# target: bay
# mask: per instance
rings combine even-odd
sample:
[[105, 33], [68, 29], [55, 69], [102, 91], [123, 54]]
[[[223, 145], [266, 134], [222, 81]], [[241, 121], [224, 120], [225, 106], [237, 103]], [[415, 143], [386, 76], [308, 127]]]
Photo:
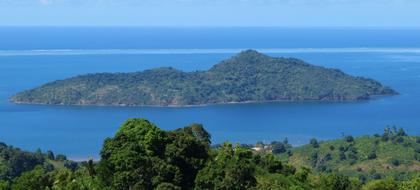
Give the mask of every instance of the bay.
[[[420, 54], [410, 40], [406, 40], [406, 46], [401, 47], [388, 41], [375, 44], [375, 40], [369, 42], [372, 47], [360, 47], [364, 44], [330, 45], [332, 47], [323, 47], [321, 42], [310, 41], [306, 44], [299, 41], [300, 45], [292, 48], [292, 38], [283, 46], [254, 40], [254, 44], [244, 44], [234, 47], [226, 43], [216, 44], [194, 48], [194, 42], [188, 42], [185, 46], [177, 45], [182, 43], [171, 38], [173, 42], [171, 46], [164, 42], [159, 42], [160, 46], [135, 46], [140, 52], [124, 47], [125, 40], [114, 46], [105, 43], [97, 46], [87, 44], [86, 48], [94, 48], [83, 50], [83, 42], [48, 42], [45, 46], [34, 43], [26, 47], [24, 42], [19, 40], [20, 48], [8, 48], [3, 44], [0, 49], [0, 141], [28, 150], [34, 150], [39, 148], [65, 154], [75, 160], [84, 159], [90, 156], [97, 158], [104, 139], [113, 135], [121, 124], [128, 118], [147, 118], [161, 128], [169, 130], [185, 126], [192, 123], [202, 123], [212, 135], [213, 144], [228, 141], [246, 143], [254, 143], [259, 140], [267, 142], [274, 140], [280, 140], [287, 137], [292, 144], [297, 145], [307, 143], [310, 138], [327, 139], [339, 138], [344, 134], [359, 135], [381, 133], [386, 125], [396, 125], [402, 127], [411, 135], [420, 135], [420, 85]], [[186, 71], [205, 70], [222, 60], [232, 56], [235, 52], [249, 47], [262, 49], [273, 56], [296, 57], [316, 65], [340, 69], [353, 75], [373, 78], [401, 93], [399, 96], [385, 97], [378, 97], [368, 101], [339, 103], [313, 102], [291, 102], [217, 105], [198, 107], [174, 108], [133, 107], [56, 106], [28, 105], [15, 105], [8, 102], [10, 96], [20, 91], [38, 86], [47, 82], [87, 73], [106, 72], [130, 72], [165, 66], [169, 66]], [[11, 50], [18, 51], [16, 55], [4, 54]], [[30, 54], [41, 49], [45, 53]], [[67, 53], [76, 50], [83, 53]], [[265, 29], [256, 32], [265, 34]], [[131, 43], [141, 43], [141, 40], [135, 41]], [[326, 52], [321, 48], [330, 48]], [[299, 49], [313, 47], [315, 49]], [[214, 51], [218, 48], [223, 50]]]

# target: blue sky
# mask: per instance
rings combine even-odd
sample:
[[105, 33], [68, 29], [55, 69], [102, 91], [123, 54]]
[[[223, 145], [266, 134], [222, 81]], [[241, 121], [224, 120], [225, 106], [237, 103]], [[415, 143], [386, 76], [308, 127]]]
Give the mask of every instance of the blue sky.
[[273, 26], [296, 27], [337, 27], [341, 26], [348, 27], [420, 27], [420, 0], [0, 0], [0, 25], [35, 26], [41, 25], [68, 26], [82, 25], [87, 26], [205, 26]]

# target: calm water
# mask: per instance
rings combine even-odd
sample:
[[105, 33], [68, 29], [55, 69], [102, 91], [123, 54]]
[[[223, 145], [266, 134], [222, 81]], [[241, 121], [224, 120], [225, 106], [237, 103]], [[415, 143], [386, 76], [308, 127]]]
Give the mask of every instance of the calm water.
[[[408, 133], [414, 135], [420, 135], [420, 48], [415, 46], [420, 43], [420, 31], [333, 29], [315, 29], [310, 31], [301, 29], [206, 29], [170, 29], [135, 29], [103, 29], [23, 28], [0, 28], [0, 128], [0, 141], [28, 150], [39, 148], [65, 154], [74, 159], [79, 159], [91, 156], [97, 157], [104, 138], [112, 136], [124, 120], [135, 117], [147, 118], [163, 129], [174, 129], [196, 122], [204, 124], [213, 136], [213, 143], [219, 143], [227, 140], [236, 142], [251, 143], [259, 140], [268, 141], [281, 139], [288, 137], [292, 144], [304, 144], [311, 138], [328, 139], [340, 137], [342, 133], [356, 135], [380, 133], [386, 125], [397, 125], [405, 128]], [[170, 66], [187, 71], [207, 69], [219, 61], [229, 57], [236, 51], [245, 48], [262, 48], [274, 56], [297, 57], [317, 65], [338, 68], [350, 74], [374, 78], [400, 92], [401, 96], [383, 97], [370, 101], [347, 103], [279, 103], [224, 105], [186, 108], [98, 107], [15, 105], [8, 103], [8, 97], [19, 91], [38, 86], [46, 82], [81, 74], [99, 72], [128, 72], [163, 66]], [[315, 48], [315, 50], [299, 50], [295, 48]], [[319, 48], [330, 48], [322, 52]], [[379, 51], [372, 48], [386, 48]], [[110, 38], [113, 32], [116, 37]]]

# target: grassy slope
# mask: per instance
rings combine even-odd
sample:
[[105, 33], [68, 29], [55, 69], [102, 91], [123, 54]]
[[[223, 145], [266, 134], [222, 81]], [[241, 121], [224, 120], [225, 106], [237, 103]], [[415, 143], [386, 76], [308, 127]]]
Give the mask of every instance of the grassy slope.
[[[281, 155], [282, 158], [289, 161], [292, 165], [296, 166], [317, 167], [321, 165], [324, 165], [334, 171], [349, 175], [355, 176], [359, 174], [367, 174], [375, 172], [385, 176], [403, 172], [414, 173], [420, 172], [420, 162], [415, 159], [416, 149], [420, 150], [420, 144], [416, 142], [416, 137], [402, 137], [405, 142], [400, 143], [389, 141], [382, 141], [380, 137], [363, 136], [361, 137], [355, 138], [354, 142], [346, 142], [344, 139], [321, 142], [319, 148], [315, 148], [310, 145], [306, 145], [292, 149], [293, 155], [289, 158], [284, 154]], [[352, 145], [357, 151], [357, 159], [355, 163], [352, 163], [350, 159], [340, 160], [339, 157], [339, 146], [347, 147]], [[313, 152], [318, 152], [318, 157], [316, 165], [311, 164], [311, 156]], [[376, 150], [377, 159], [368, 159], [368, 155], [372, 150]], [[328, 161], [322, 161], [329, 152], [333, 158]], [[396, 160], [395, 159], [400, 161], [401, 165], [397, 166], [392, 164], [392, 160]], [[334, 146], [334, 150], [330, 150], [330, 146]]]

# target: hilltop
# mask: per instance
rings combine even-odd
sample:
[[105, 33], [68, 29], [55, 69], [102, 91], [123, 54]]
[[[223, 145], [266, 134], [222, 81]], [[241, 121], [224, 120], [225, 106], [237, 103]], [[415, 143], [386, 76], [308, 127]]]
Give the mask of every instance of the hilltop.
[[66, 105], [106, 105], [129, 106], [182, 106], [229, 103], [261, 102], [276, 101], [350, 101], [365, 100], [375, 95], [394, 95], [398, 93], [372, 79], [351, 76], [339, 70], [326, 68], [309, 64], [301, 60], [293, 58], [277, 58], [268, 56], [253, 50], [247, 50], [236, 55], [215, 65], [207, 71], [185, 72], [171, 68], [160, 68], [130, 73], [101, 73], [84, 75], [48, 83], [40, 87], [19, 93], [9, 99], [16, 103]]

